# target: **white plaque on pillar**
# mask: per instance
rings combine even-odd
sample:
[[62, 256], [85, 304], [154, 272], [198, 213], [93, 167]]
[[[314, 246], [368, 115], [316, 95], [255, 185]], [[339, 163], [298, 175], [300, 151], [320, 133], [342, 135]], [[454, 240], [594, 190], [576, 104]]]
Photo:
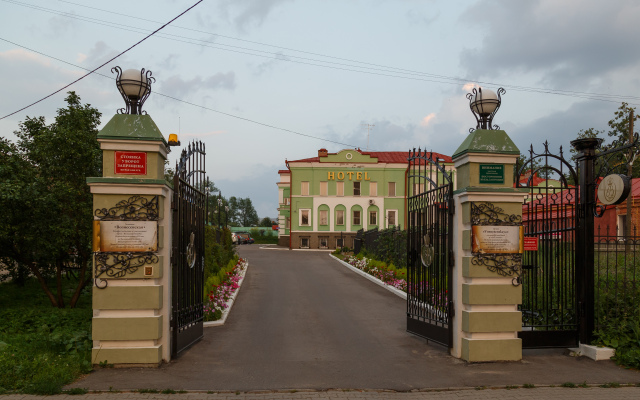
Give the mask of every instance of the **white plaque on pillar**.
[[100, 221], [100, 250], [103, 252], [140, 252], [157, 251], [157, 234], [158, 230], [157, 221]]
[[471, 238], [472, 240], [472, 253], [506, 254], [513, 253], [523, 253], [523, 226], [504, 226], [482, 225], [473, 225]]

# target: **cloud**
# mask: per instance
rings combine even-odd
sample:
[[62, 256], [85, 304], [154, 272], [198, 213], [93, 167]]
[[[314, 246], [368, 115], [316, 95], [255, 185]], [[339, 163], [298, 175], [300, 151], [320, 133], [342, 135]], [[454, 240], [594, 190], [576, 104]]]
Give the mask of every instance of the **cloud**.
[[259, 164], [250, 166], [252, 174], [243, 176], [239, 179], [220, 179], [215, 181], [216, 186], [222, 191], [223, 196], [227, 197], [232, 196], [244, 198], [249, 197], [260, 218], [277, 216], [278, 198], [278, 189], [276, 184], [279, 180], [278, 170], [284, 167], [280, 165], [265, 165]]
[[291, 60], [281, 52], [276, 52], [273, 59], [263, 62], [257, 65], [254, 69], [254, 75], [259, 76], [263, 74], [268, 71], [272, 70], [275, 66], [277, 64], [281, 61], [287, 61]]
[[228, 17], [232, 14], [235, 14], [232, 18], [236, 26], [240, 31], [244, 31], [250, 26], [260, 26], [269, 14], [278, 6], [282, 4], [294, 0], [262, 0], [258, 1], [252, 0], [223, 0], [219, 5], [222, 15]]
[[176, 54], [170, 54], [161, 61], [158, 65], [164, 69], [165, 70], [171, 70], [175, 69], [176, 65], [176, 62], [180, 55]]
[[73, 30], [79, 26], [79, 22], [76, 18], [77, 16], [75, 12], [71, 11], [72, 12], [64, 13], [68, 15], [68, 16], [61, 15], [50, 18], [48, 23], [49, 27], [55, 36], [59, 36]]
[[434, 113], [430, 113], [430, 114], [424, 117], [420, 122], [420, 126], [425, 127], [426, 127], [436, 118], [436, 114]]
[[205, 137], [210, 136], [224, 134], [228, 132], [225, 130], [220, 130], [218, 131], [214, 131], [203, 133], [182, 133], [183, 136], [192, 137]]
[[204, 78], [197, 76], [189, 80], [185, 80], [178, 75], [174, 75], [162, 80], [161, 85], [160, 92], [174, 97], [181, 98], [190, 93], [194, 93], [202, 89], [214, 90], [221, 89], [232, 90], [236, 88], [235, 73], [231, 71], [226, 73], [220, 73]]
[[[425, 15], [422, 11], [418, 11], [413, 9], [409, 9], [405, 14], [410, 23], [418, 25], [430, 25], [438, 19], [440, 15], [440, 11], [436, 10], [433, 15]], [[431, 10], [435, 10], [435, 8], [431, 8]]]
[[473, 78], [486, 77], [496, 77], [510, 72], [535, 74], [541, 77], [541, 83], [557, 87], [579, 87], [583, 90], [589, 85], [597, 85], [604, 74], [612, 74], [621, 68], [640, 64], [640, 53], [631, 49], [637, 48], [637, 39], [640, 35], [640, 3], [633, 0], [590, 1], [574, 0], [548, 0], [526, 1], [498, 0], [481, 0], [463, 12], [462, 21], [480, 35], [485, 34], [478, 49], [465, 49], [461, 55], [461, 64]]

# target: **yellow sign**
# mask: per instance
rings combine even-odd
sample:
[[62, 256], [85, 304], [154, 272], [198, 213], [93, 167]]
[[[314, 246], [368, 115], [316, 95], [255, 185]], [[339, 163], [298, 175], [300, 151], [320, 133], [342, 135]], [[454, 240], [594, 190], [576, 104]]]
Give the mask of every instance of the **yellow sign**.
[[472, 225], [472, 253], [491, 253], [495, 254], [516, 253], [523, 253], [523, 233], [524, 231], [522, 226], [498, 226]]
[[345, 172], [339, 171], [341, 172], [334, 172], [328, 171], [328, 180], [336, 180], [336, 176], [338, 180], [345, 180], [345, 175], [348, 176], [349, 180], [353, 180], [355, 174], [355, 180], [361, 181], [362, 180], [369, 181], [370, 177], [368, 176], [368, 172], [355, 172], [351, 171]]

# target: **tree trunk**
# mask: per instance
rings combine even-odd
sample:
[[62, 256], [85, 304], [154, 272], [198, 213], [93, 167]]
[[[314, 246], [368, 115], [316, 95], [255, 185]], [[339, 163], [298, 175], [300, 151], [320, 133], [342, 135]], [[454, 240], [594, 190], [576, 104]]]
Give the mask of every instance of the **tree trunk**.
[[63, 308], [65, 307], [62, 290], [62, 270], [63, 268], [62, 264], [63, 264], [61, 260], [57, 260], [56, 263], [56, 272], [57, 294], [57, 298], [58, 308]]
[[37, 279], [46, 295], [47, 295], [53, 307], [58, 307], [58, 302], [57, 304], [56, 298], [49, 288], [44, 278], [37, 267], [36, 268], [35, 263], [29, 263], [29, 268], [32, 273]]
[[85, 280], [86, 273], [88, 264], [86, 255], [80, 256], [80, 271], [78, 279], [78, 283], [76, 287], [75, 291], [70, 301], [70, 308], [75, 308], [78, 301], [81, 293], [85, 286], [88, 284], [89, 280]]

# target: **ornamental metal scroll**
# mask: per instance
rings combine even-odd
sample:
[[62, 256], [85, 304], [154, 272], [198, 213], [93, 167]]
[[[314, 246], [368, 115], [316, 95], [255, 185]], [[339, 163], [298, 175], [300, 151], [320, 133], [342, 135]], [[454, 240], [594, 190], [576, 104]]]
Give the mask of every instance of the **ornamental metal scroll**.
[[103, 221], [113, 221], [117, 220], [130, 221], [157, 221], [159, 218], [159, 196], [154, 196], [150, 199], [139, 195], [135, 195], [125, 200], [119, 201], [114, 207], [108, 208], [96, 209], [94, 215]]
[[[522, 265], [522, 253], [504, 254], [478, 253], [474, 253], [471, 262], [473, 265], [484, 266], [490, 271], [506, 277], [513, 277], [512, 283], [515, 287], [521, 285]], [[483, 202], [481, 203], [471, 202], [471, 219], [472, 225], [499, 226], [518, 226], [522, 225], [522, 215], [505, 213], [503, 209], [491, 203]]]
[[485, 202], [479, 203], [471, 202], [471, 221], [473, 225], [494, 225], [517, 226], [522, 225], [522, 216], [515, 214], [506, 214], [503, 209], [494, 205], [494, 204]]
[[158, 257], [154, 252], [134, 253], [95, 252], [95, 257], [94, 280], [96, 288], [103, 289], [108, 286], [108, 280], [100, 280], [105, 284], [101, 287], [98, 282], [101, 276], [104, 275], [109, 278], [120, 278], [128, 274], [134, 273], [141, 267], [147, 264], [154, 264], [160, 262]]

